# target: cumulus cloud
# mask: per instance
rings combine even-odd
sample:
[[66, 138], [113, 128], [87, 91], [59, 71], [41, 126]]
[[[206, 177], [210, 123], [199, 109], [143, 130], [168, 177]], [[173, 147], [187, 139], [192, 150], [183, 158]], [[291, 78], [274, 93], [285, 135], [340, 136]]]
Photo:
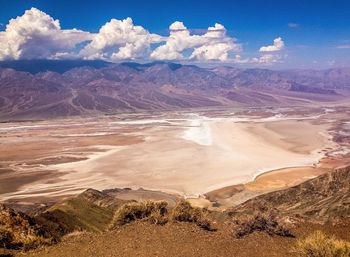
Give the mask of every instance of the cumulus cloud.
[[58, 20], [35, 8], [31, 8], [22, 15], [10, 20], [4, 31], [0, 31], [0, 60], [9, 59], [72, 59], [76, 58], [91, 59], [100, 59], [110, 61], [120, 61], [133, 59], [147, 61], [151, 59], [162, 60], [183, 60], [207, 62], [212, 61], [218, 61], [242, 64], [256, 63], [261, 64], [272, 64], [281, 61], [284, 57], [278, 52], [284, 48], [284, 43], [280, 37], [275, 39], [273, 45], [260, 47], [261, 57], [244, 58], [237, 54], [242, 52], [242, 48], [235, 38], [228, 35], [225, 27], [218, 23], [205, 29], [190, 30], [180, 21], [176, 21], [169, 26], [169, 36], [162, 36], [151, 33], [143, 27], [135, 24], [130, 17], [123, 20], [112, 19], [101, 27], [97, 33], [92, 33], [76, 29], [62, 29]]
[[189, 33], [188, 30], [183, 23], [183, 22], [176, 21], [169, 26], [169, 31], [171, 32], [175, 32], [184, 31], [188, 32], [187, 34], [189, 34]]
[[241, 46], [236, 43], [236, 39], [231, 37], [226, 36], [226, 30], [224, 26], [220, 24], [216, 23], [214, 27], [209, 27], [207, 32], [202, 36], [208, 41], [205, 44], [199, 47], [195, 48], [190, 57], [199, 60], [214, 60], [227, 61], [229, 58], [229, 53], [234, 52], [241, 52]]
[[225, 43], [216, 43], [214, 44], [204, 45], [200, 47], [194, 49], [192, 53], [190, 58], [193, 58], [199, 60], [214, 60], [227, 61], [229, 57], [229, 52], [235, 50], [235, 46], [231, 44]]
[[266, 54], [265, 54], [260, 57], [256, 59], [257, 64], [258, 63], [270, 65], [276, 63], [281, 62], [282, 56], [283, 55]]
[[214, 27], [209, 27], [204, 35], [192, 35], [183, 22], [177, 21], [169, 26], [170, 34], [165, 43], [165, 44], [158, 47], [151, 53], [151, 58], [161, 60], [173, 60], [185, 58], [183, 54], [184, 51], [192, 51], [192, 52], [189, 58], [199, 60], [219, 60], [223, 61], [227, 60], [230, 52], [235, 51], [240, 51], [241, 49], [240, 45], [236, 43], [236, 39], [226, 36], [226, 30], [223, 25], [216, 23]]
[[116, 60], [133, 59], [145, 57], [152, 43], [156, 43], [161, 41], [162, 37], [156, 34], [151, 34], [141, 26], [135, 26], [131, 17], [123, 20], [112, 19], [111, 21], [102, 26], [98, 33], [94, 35], [92, 41], [85, 47], [81, 51], [79, 55], [87, 59], [109, 59]]
[[256, 64], [271, 65], [282, 62], [284, 57], [283, 55], [275, 54], [264, 54], [259, 57], [247, 58], [243, 58], [239, 55], [235, 55], [235, 56], [232, 61], [234, 62], [232, 63], [243, 64]]
[[0, 32], [0, 59], [30, 59], [51, 58], [59, 52], [71, 51], [77, 44], [85, 41], [91, 39], [91, 34], [77, 29], [63, 30], [61, 29], [59, 20], [55, 20], [45, 13], [35, 8], [26, 11], [23, 15], [9, 21], [5, 30]]
[[198, 35], [190, 35], [190, 31], [187, 28], [182, 22], [177, 21], [169, 26], [170, 35], [166, 40], [165, 44], [158, 47], [152, 52], [150, 56], [152, 59], [165, 60], [170, 60], [183, 59], [183, 55], [182, 52], [186, 49], [192, 48], [203, 43], [203, 39]]
[[284, 46], [284, 42], [281, 37], [277, 37], [279, 38], [274, 39], [273, 45], [265, 46], [261, 47], [259, 51], [262, 52], [274, 52], [278, 51], [283, 50], [285, 45]]

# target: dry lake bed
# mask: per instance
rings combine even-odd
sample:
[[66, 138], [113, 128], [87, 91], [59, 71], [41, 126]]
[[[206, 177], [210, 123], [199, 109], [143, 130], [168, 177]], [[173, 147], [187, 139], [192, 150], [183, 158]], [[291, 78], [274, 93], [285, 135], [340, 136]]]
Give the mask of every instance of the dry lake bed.
[[[62, 198], [82, 191], [88, 188], [100, 189], [125, 188], [157, 190], [173, 194], [179, 194], [192, 199], [201, 199], [207, 196], [218, 201], [223, 205], [240, 202], [254, 195], [294, 185], [347, 163], [349, 150], [346, 138], [350, 136], [349, 109], [345, 107], [315, 107], [307, 110], [295, 108], [253, 109], [209, 109], [192, 111], [130, 114], [122, 114], [94, 117], [79, 117], [42, 121], [12, 122], [0, 123], [0, 200], [30, 203]], [[241, 188], [236, 195], [237, 188]]]

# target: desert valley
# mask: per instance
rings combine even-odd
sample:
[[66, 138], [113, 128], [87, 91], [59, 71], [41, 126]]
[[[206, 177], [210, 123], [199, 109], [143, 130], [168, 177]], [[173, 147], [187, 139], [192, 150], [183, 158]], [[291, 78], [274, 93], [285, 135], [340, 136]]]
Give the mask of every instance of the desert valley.
[[101, 190], [117, 188], [148, 189], [181, 195], [190, 199], [199, 199], [204, 204], [205, 194], [222, 188], [241, 184], [245, 184], [245, 190], [231, 199], [230, 205], [242, 202], [260, 193], [292, 186], [346, 163], [349, 151], [347, 143], [343, 142], [350, 131], [350, 126], [347, 122], [350, 108], [313, 107], [307, 113], [298, 108], [273, 108], [263, 111], [259, 108], [207, 109], [196, 111], [178, 111], [112, 115], [87, 118], [74, 118], [44, 121], [2, 123], [0, 134], [1, 138], [1, 200], [22, 203], [43, 202], [76, 194], [90, 188]]
[[[349, 176], [347, 166], [350, 160], [350, 132], [347, 75], [346, 70], [319, 71], [325, 77], [316, 79], [314, 74], [308, 75], [308, 86], [299, 86], [285, 77], [286, 72], [259, 70], [239, 70], [226, 67], [210, 69], [166, 63], [156, 63], [144, 65], [129, 64], [113, 65], [104, 63], [102, 67], [92, 67], [95, 62], [78, 62], [50, 62], [55, 70], [67, 64], [80, 66], [67, 71], [31, 71], [26, 62], [11, 62], [12, 68], [2, 68], [0, 77], [3, 103], [0, 131], [0, 199], [4, 206], [2, 212], [12, 224], [22, 224], [19, 214], [9, 214], [9, 208], [27, 213], [37, 229], [18, 226], [17, 230], [34, 231], [55, 241], [64, 241], [56, 246], [58, 250], [65, 246], [66, 234], [76, 231], [98, 232], [105, 231], [114, 216], [133, 201], [150, 204], [154, 201], [165, 201], [171, 213], [179, 207], [179, 199], [185, 199], [195, 211], [209, 212], [189, 219], [201, 225], [205, 216], [222, 232], [209, 232], [220, 242], [234, 231], [241, 231], [244, 226], [251, 226], [252, 231], [234, 233], [251, 233], [256, 230], [288, 237], [285, 249], [275, 238], [270, 242], [279, 257], [282, 253], [299, 254], [289, 236], [299, 232], [301, 238], [311, 232], [303, 227], [339, 219], [339, 213], [347, 212], [330, 200], [340, 192], [324, 182], [324, 177], [345, 168], [345, 176]], [[321, 225], [322, 229], [343, 237], [348, 228], [337, 221], [334, 226]], [[317, 203], [308, 197], [328, 187], [324, 207], [313, 207]], [[185, 90], [184, 76], [201, 78], [204, 82]], [[300, 189], [298, 194], [287, 192], [321, 179], [322, 186], [311, 189]], [[256, 215], [277, 215], [278, 218], [254, 218], [259, 227], [241, 220]], [[163, 232], [170, 233], [166, 247], [170, 247], [179, 228], [170, 226]], [[341, 73], [342, 79], [333, 80], [332, 88], [323, 84], [330, 73]], [[348, 191], [348, 177], [341, 188], [346, 191], [339, 203], [347, 205]], [[291, 207], [294, 200], [289, 198], [301, 194], [303, 198], [297, 201], [306, 207]], [[136, 232], [142, 234], [153, 227], [143, 228], [136, 224]], [[156, 83], [150, 76], [156, 72], [161, 81]], [[286, 84], [277, 90], [268, 83]], [[288, 200], [280, 201], [279, 194], [287, 194]], [[274, 224], [293, 229], [280, 231]], [[29, 84], [20, 90], [21, 78]], [[258, 256], [248, 247], [243, 252]], [[26, 71], [15, 70], [20, 63]], [[257, 73], [262, 76], [259, 82], [254, 79]], [[85, 242], [87, 234], [77, 236]], [[244, 237], [244, 241], [251, 243], [251, 237]], [[254, 73], [253, 77], [246, 78], [246, 73]], [[131, 252], [125, 248], [124, 253], [127, 257]], [[95, 244], [105, 245], [97, 238]], [[269, 194], [278, 194], [266, 200]], [[263, 240], [258, 233], [256, 241]], [[247, 87], [238, 83], [251, 83]], [[131, 85], [119, 87], [124, 82]], [[228, 83], [237, 83], [232, 88]], [[227, 72], [236, 74], [228, 77]]]
[[350, 257], [350, 66], [349, 1], [276, 1], [272, 0], [230, 1], [148, 1], [15, 0], [0, 2], [0, 257], [131, 257]]
[[[180, 195], [190, 199], [198, 199], [198, 203], [210, 206], [205, 194], [232, 186], [244, 185], [244, 190], [229, 201], [225, 200], [226, 204], [240, 203], [258, 194], [295, 185], [346, 163], [348, 152], [347, 139], [349, 131], [348, 80], [350, 74], [347, 69], [312, 72], [298, 71], [241, 70], [228, 67], [209, 68], [160, 62], [148, 64], [125, 63], [116, 65], [104, 62], [77, 61], [36, 61], [34, 66], [27, 61], [2, 62], [1, 90], [4, 104], [2, 108], [1, 141], [1, 199], [5, 201], [29, 203], [53, 198], [58, 199], [81, 192], [88, 188], [103, 189], [124, 188], [157, 190]], [[30, 84], [20, 90], [22, 80]], [[43, 66], [50, 70], [32, 70]]]

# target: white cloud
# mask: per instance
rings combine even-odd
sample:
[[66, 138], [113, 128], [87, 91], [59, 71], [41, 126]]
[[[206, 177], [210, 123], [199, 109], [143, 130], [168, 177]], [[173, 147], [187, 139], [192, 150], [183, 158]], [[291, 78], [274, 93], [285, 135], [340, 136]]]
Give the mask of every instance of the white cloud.
[[270, 65], [276, 63], [281, 62], [282, 56], [280, 55], [269, 54], [265, 54], [260, 57], [256, 59], [257, 64], [258, 63]]
[[202, 46], [194, 49], [192, 53], [190, 58], [194, 58], [198, 60], [214, 60], [227, 61], [229, 57], [228, 55], [230, 51], [231, 51], [235, 50], [235, 46], [232, 45], [228, 43], [218, 43], [214, 44], [204, 45]]
[[277, 37], [279, 38], [274, 39], [274, 41], [273, 45], [265, 46], [261, 47], [259, 51], [262, 52], [273, 52], [283, 50], [285, 46], [284, 43], [284, 42], [281, 37]]
[[35, 8], [26, 11], [23, 15], [9, 21], [5, 31], [0, 32], [0, 59], [30, 59], [51, 58], [58, 52], [71, 51], [77, 44], [85, 41], [91, 39], [91, 34], [77, 29], [63, 30], [61, 29], [59, 21], [54, 19], [45, 13]]
[[[99, 32], [95, 33], [74, 29], [61, 29], [60, 22], [47, 14], [35, 8], [31, 8], [22, 15], [10, 20], [6, 27], [5, 31], [0, 31], [0, 60], [9, 59], [70, 59], [74, 58], [95, 59], [101, 59], [111, 61], [118, 61], [136, 59], [147, 61], [151, 59], [162, 60], [185, 60], [206, 62], [211, 61], [218, 61], [245, 64], [253, 63], [258, 64], [272, 64], [280, 61], [285, 57], [278, 52], [284, 48], [284, 43], [280, 37], [275, 39], [273, 45], [260, 47], [261, 57], [244, 58], [236, 54], [242, 51], [242, 47], [235, 38], [228, 35], [225, 27], [218, 23], [205, 29], [190, 30], [180, 21], [176, 21], [169, 26], [169, 36], [164, 37], [150, 32], [141, 26], [134, 25], [133, 21], [130, 17], [123, 20], [112, 19], [100, 28]], [[154, 50], [154, 44], [158, 45]], [[342, 46], [338, 48], [346, 48]]]
[[84, 48], [81, 50], [80, 55], [85, 58], [90, 59], [106, 59], [119, 60], [141, 58], [145, 56], [150, 47], [151, 43], [161, 42], [162, 37], [158, 35], [150, 33], [141, 26], [135, 26], [131, 17], [123, 20], [113, 19], [102, 26], [98, 33], [93, 36], [93, 40]]
[[183, 23], [183, 22], [176, 21], [170, 25], [169, 28], [170, 32], [186, 31], [188, 31], [184, 24]]
[[224, 26], [218, 23], [216, 23], [214, 27], [208, 27], [208, 29], [204, 37], [213, 38], [225, 38], [226, 36], [226, 30]]
[[202, 36], [207, 39], [207, 42], [203, 45], [199, 47], [195, 48], [190, 57], [199, 60], [214, 60], [227, 61], [229, 58], [229, 53], [234, 52], [241, 52], [241, 46], [235, 43], [236, 39], [226, 36], [226, 30], [224, 26], [220, 24], [216, 23], [214, 27], [209, 27], [207, 32]]
[[278, 54], [264, 54], [259, 57], [245, 58], [243, 58], [239, 55], [235, 55], [235, 56], [232, 60], [233, 63], [242, 64], [257, 64], [268, 65], [272, 65], [276, 63], [282, 63], [285, 56]]
[[234, 63], [241, 64], [245, 64], [252, 63], [252, 59], [248, 58], [242, 58], [242, 56], [240, 55], [235, 55], [234, 59], [233, 60]]
[[187, 50], [192, 52], [189, 58], [199, 60], [216, 60], [227, 61], [230, 52], [237, 51], [237, 52], [241, 50], [241, 46], [235, 43], [236, 39], [226, 36], [226, 30], [223, 25], [216, 23], [214, 27], [209, 27], [204, 35], [191, 35], [190, 31], [186, 27], [182, 22], [177, 21], [169, 26], [170, 34], [165, 43], [165, 44], [158, 47], [150, 54], [152, 59], [168, 60], [185, 59], [183, 52]]
[[169, 60], [184, 59], [182, 52], [186, 49], [192, 48], [203, 43], [203, 39], [198, 35], [190, 35], [190, 32], [182, 22], [177, 21], [169, 26], [170, 34], [168, 38], [166, 39], [166, 43], [158, 47], [152, 52], [150, 56], [152, 59], [165, 60]]

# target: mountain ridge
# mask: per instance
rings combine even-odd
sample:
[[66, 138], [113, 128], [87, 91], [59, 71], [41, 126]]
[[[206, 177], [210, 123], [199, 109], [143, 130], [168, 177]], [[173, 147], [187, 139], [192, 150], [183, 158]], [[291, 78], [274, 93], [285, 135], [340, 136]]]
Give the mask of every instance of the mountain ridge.
[[[133, 206], [138, 206], [135, 201], [131, 200], [126, 201], [118, 198], [117, 191], [130, 189], [107, 190], [100, 192], [96, 190], [89, 189], [78, 195], [61, 201], [42, 209], [26, 214], [16, 211], [0, 204], [0, 216], [5, 218], [0, 220], [1, 242], [5, 242], [5, 249], [23, 249], [23, 247], [34, 248], [49, 242], [58, 244], [51, 247], [37, 249], [20, 255], [37, 256], [63, 256], [65, 252], [75, 256], [77, 247], [81, 254], [87, 254], [86, 247], [94, 251], [93, 255], [108, 256], [115, 252], [109, 245], [128, 245], [127, 249], [123, 248], [124, 256], [132, 256], [138, 249], [145, 250], [147, 245], [152, 244], [154, 253], [165, 247], [166, 251], [160, 256], [169, 256], [169, 252], [174, 253], [170, 256], [182, 256], [187, 252], [186, 256], [198, 256], [197, 247], [206, 248], [206, 244], [210, 243], [209, 253], [202, 252], [199, 256], [216, 256], [213, 249], [221, 251], [219, 256], [226, 256], [228, 249], [236, 256], [271, 256], [268, 251], [261, 255], [260, 249], [266, 244], [277, 254], [273, 256], [301, 256], [296, 252], [290, 250], [296, 245], [296, 241], [317, 230], [325, 231], [336, 234], [346, 239], [350, 239], [348, 234], [350, 222], [350, 188], [350, 167], [344, 167], [302, 183], [294, 187], [261, 195], [253, 198], [224, 212], [195, 208], [196, 213], [205, 212], [207, 221], [215, 225], [215, 230], [207, 231], [190, 220], [170, 221], [166, 224], [157, 224], [146, 218], [137, 218], [114, 228], [110, 226], [114, 216], [129, 203]], [[271, 234], [274, 230], [279, 231], [289, 231], [289, 234]], [[237, 238], [234, 234], [243, 231], [248, 233], [244, 236]], [[30, 235], [33, 240], [29, 244], [22, 235]], [[177, 201], [175, 207], [168, 207], [170, 212], [175, 210], [181, 200]], [[185, 238], [192, 242], [188, 244], [178, 238]], [[154, 237], [155, 233], [161, 233], [160, 237]], [[15, 256], [21, 252], [12, 251]], [[194, 207], [184, 205], [190, 210]], [[133, 244], [136, 236], [137, 242]], [[248, 247], [243, 246], [248, 243]]]
[[[350, 69], [337, 69], [321, 71], [276, 71], [264, 69], [240, 69], [225, 66], [213, 68], [204, 68], [193, 65], [185, 65], [168, 62], [158, 62], [142, 64], [136, 63], [127, 63], [113, 64], [105, 62], [85, 61], [45, 61], [48, 69], [58, 65], [54, 70], [42, 70], [34, 74], [29, 72], [7, 68], [3, 68], [0, 61], [0, 119], [4, 120], [66, 117], [76, 115], [84, 115], [125, 112], [133, 112], [143, 110], [168, 110], [186, 108], [211, 107], [247, 107], [303, 105], [341, 100], [347, 98], [350, 92]], [[38, 61], [25, 61], [25, 65], [35, 67]], [[24, 61], [18, 61], [17, 66]]]

